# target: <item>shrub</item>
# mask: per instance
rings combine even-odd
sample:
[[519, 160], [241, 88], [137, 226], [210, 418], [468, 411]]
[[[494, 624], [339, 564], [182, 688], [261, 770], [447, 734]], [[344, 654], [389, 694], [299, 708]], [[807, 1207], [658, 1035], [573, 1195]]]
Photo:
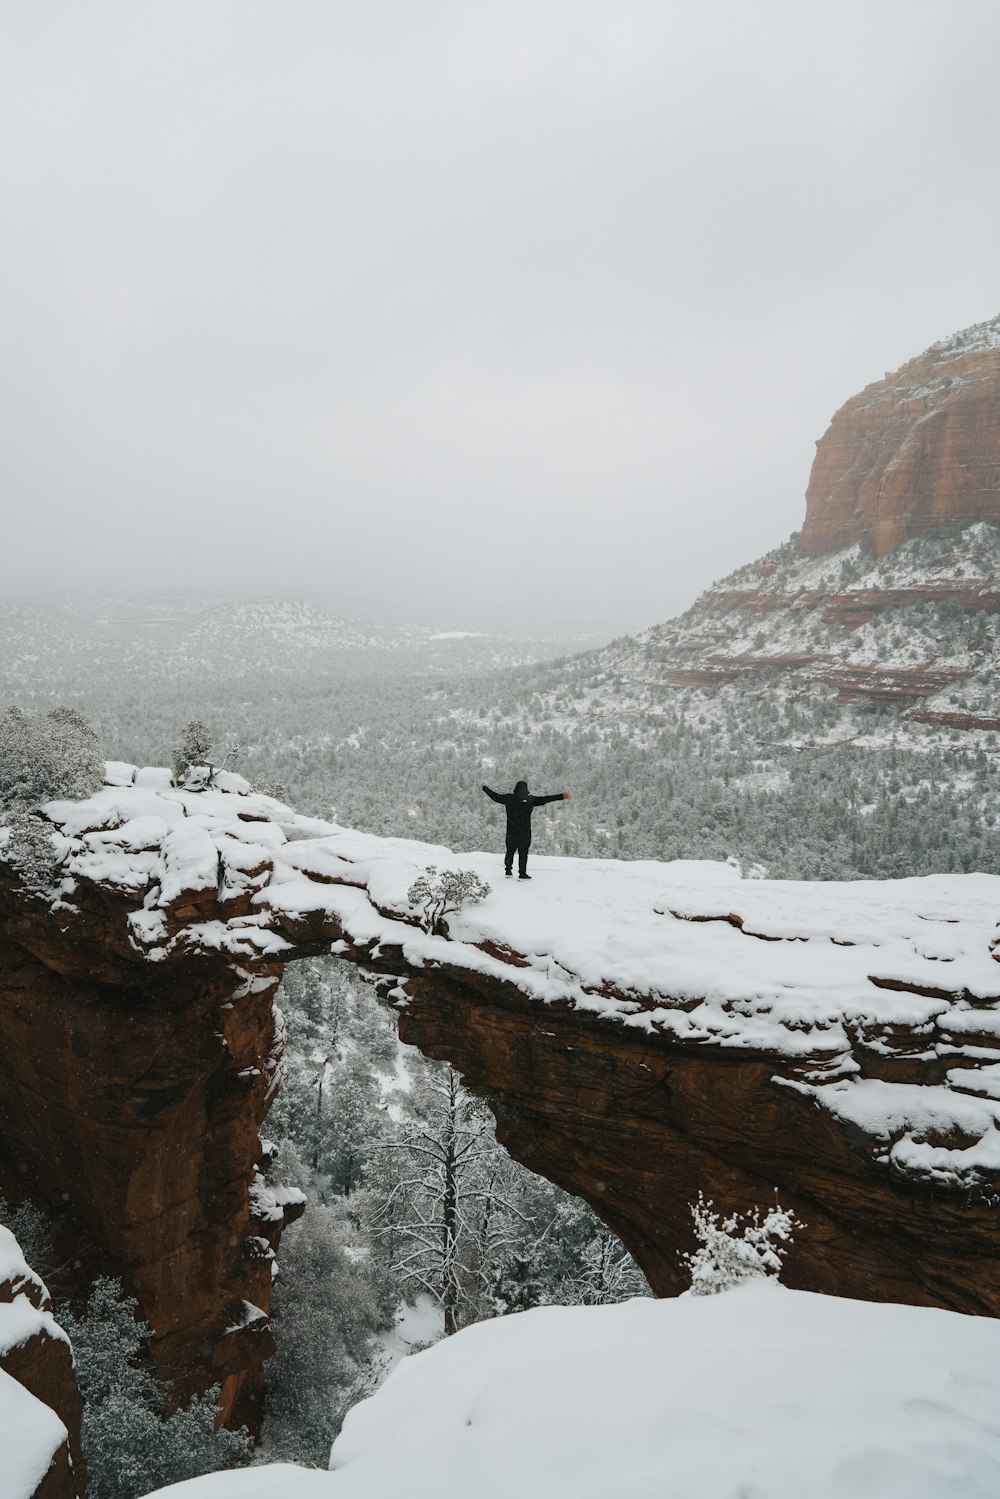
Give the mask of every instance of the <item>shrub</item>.
[[734, 1214], [724, 1219], [713, 1211], [713, 1204], [699, 1193], [698, 1202], [691, 1207], [699, 1247], [681, 1258], [691, 1272], [691, 1295], [708, 1295], [727, 1290], [749, 1279], [778, 1275], [795, 1230], [805, 1226], [777, 1204], [762, 1217], [758, 1208], [745, 1215]]
[[50, 899], [55, 896], [58, 879], [58, 861], [51, 825], [38, 818], [16, 813], [9, 822], [9, 835], [0, 848], [0, 856], [14, 868], [23, 890], [34, 896]]
[[191, 720], [183, 729], [180, 741], [172, 755], [172, 771], [175, 782], [196, 790], [203, 789], [211, 784], [216, 774], [234, 760], [239, 752], [238, 745], [233, 741], [226, 748], [221, 759], [216, 763], [212, 758], [216, 754], [211, 733], [201, 720]]
[[0, 718], [0, 809], [9, 832], [0, 849], [0, 856], [15, 869], [24, 888], [34, 895], [51, 896], [58, 875], [53, 830], [37, 809], [48, 800], [85, 798], [103, 785], [104, 763], [96, 735], [82, 717], [72, 709], [59, 707], [43, 715], [27, 715], [14, 706]]
[[447, 870], [439, 873], [436, 866], [430, 865], [413, 883], [406, 894], [409, 906], [419, 908], [423, 929], [431, 934], [446, 935], [442, 924], [447, 913], [459, 911], [463, 906], [481, 903], [491, 892], [491, 887], [472, 870]]

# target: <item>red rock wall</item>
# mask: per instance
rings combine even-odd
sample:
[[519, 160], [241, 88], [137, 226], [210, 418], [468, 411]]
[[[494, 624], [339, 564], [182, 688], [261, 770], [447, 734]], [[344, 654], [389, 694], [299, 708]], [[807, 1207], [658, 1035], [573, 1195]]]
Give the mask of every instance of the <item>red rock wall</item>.
[[808, 488], [806, 518], [797, 547], [807, 557], [831, 553], [858, 542], [868, 543], [880, 557], [901, 541], [955, 523], [1000, 522], [1000, 351], [991, 348], [959, 354], [938, 346], [851, 398], [836, 414], [818, 445]]
[[[694, 1247], [690, 1207], [701, 1190], [723, 1213], [768, 1205], [775, 1195], [809, 1227], [794, 1242], [782, 1278], [791, 1287], [863, 1299], [941, 1306], [982, 1315], [1000, 1316], [1000, 1286], [995, 1257], [996, 1214], [986, 1199], [944, 1203], [930, 1190], [914, 1191], [854, 1150], [845, 1132], [799, 1093], [772, 1082], [782, 1060], [700, 1049], [696, 1054], [549, 1004], [540, 1020], [535, 1002], [486, 978], [467, 977], [460, 985], [441, 973], [407, 980], [408, 1001], [399, 1013], [400, 1036], [429, 1055], [450, 1061], [489, 1103], [498, 1121], [498, 1137], [516, 1159], [565, 1189], [585, 1198], [634, 1255], [658, 1295], [678, 1294], [689, 1282], [679, 1254]], [[873, 1058], [886, 1077], [909, 1080], [905, 1060]]]
[[8, 1194], [33, 1199], [59, 1219], [72, 1221], [74, 1239], [62, 1245], [83, 1282], [100, 1272], [122, 1278], [154, 1331], [153, 1354], [161, 1377], [172, 1382], [179, 1398], [221, 1382], [225, 1422], [258, 1428], [262, 1362], [274, 1348], [266, 1320], [238, 1329], [244, 1300], [267, 1312], [271, 1293], [271, 1261], [252, 1241], [263, 1227], [251, 1217], [248, 1195], [259, 1154], [258, 1128], [267, 1111], [277, 1043], [272, 1002], [278, 971], [259, 973], [249, 987], [222, 966], [205, 965], [196, 979], [175, 972], [161, 979], [152, 965], [136, 964], [133, 985], [114, 985], [63, 978], [12, 941], [0, 944], [5, 1044], [12, 1064], [0, 1068], [0, 1169]]

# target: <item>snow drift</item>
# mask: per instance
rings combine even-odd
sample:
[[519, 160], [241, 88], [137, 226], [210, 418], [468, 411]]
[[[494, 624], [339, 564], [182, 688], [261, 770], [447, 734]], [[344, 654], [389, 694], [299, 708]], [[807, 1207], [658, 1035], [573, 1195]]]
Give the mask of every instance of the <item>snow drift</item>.
[[400, 1363], [380, 1390], [349, 1413], [326, 1476], [284, 1465], [200, 1479], [159, 1491], [175, 1499], [380, 1499], [401, 1492], [413, 1499], [765, 1499], [994, 1499], [1000, 1488], [1000, 1324], [934, 1309], [867, 1304], [788, 1290], [760, 1279], [721, 1295], [591, 1308], [543, 1308], [474, 1326]]

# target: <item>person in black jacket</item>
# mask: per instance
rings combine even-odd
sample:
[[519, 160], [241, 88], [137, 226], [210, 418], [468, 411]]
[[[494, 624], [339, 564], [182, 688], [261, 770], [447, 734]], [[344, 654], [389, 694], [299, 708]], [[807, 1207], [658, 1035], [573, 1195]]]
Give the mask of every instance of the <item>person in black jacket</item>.
[[515, 852], [518, 858], [519, 878], [525, 880], [532, 878], [526, 872], [528, 851], [531, 841], [531, 815], [534, 807], [550, 802], [569, 799], [570, 793], [566, 791], [545, 796], [534, 796], [529, 794], [527, 783], [522, 780], [517, 782], [512, 793], [498, 793], [484, 784], [480, 787], [491, 799], [505, 807], [507, 820], [506, 835], [505, 874], [511, 877]]

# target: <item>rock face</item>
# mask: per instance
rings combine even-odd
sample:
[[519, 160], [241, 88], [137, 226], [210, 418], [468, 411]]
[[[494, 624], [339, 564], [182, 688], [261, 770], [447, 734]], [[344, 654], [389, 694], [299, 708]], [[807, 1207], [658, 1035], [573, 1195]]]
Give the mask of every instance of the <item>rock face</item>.
[[84, 968], [67, 972], [64, 954], [56, 971], [15, 943], [5, 943], [5, 1043], [20, 1060], [0, 1084], [8, 1147], [17, 1139], [16, 1159], [4, 1161], [10, 1190], [37, 1197], [61, 1218], [68, 1211], [81, 1238], [72, 1248], [86, 1270], [124, 1277], [156, 1334], [159, 1375], [175, 1384], [180, 1398], [218, 1382], [226, 1420], [257, 1427], [258, 1368], [274, 1347], [266, 1322], [276, 1224], [248, 1213], [248, 1191], [259, 1154], [258, 1126], [266, 1111], [267, 1088], [275, 1086], [281, 1048], [271, 1001], [279, 975], [266, 972], [245, 981], [229, 972], [124, 974], [115, 982], [111, 960], [99, 981]]
[[28, 1266], [15, 1239], [6, 1228], [0, 1227], [0, 1449], [4, 1454], [3, 1492], [15, 1499], [74, 1499], [85, 1491], [86, 1471], [80, 1446], [81, 1404], [68, 1339], [52, 1318], [49, 1294], [41, 1280]]
[[835, 553], [857, 542], [869, 544], [880, 558], [902, 541], [956, 524], [963, 526], [980, 521], [1000, 523], [1000, 316], [939, 343], [848, 401], [838, 412], [818, 445], [807, 494], [807, 513], [797, 547], [804, 557]]
[[[49, 804], [63, 876], [56, 900], [29, 895], [0, 859], [5, 1067], [0, 1074], [0, 1137], [6, 1180], [52, 1203], [70, 1197], [86, 1263], [124, 1276], [153, 1327], [158, 1368], [184, 1393], [222, 1380], [226, 1419], [252, 1418], [267, 1330], [272, 1242], [293, 1202], [255, 1177], [259, 1128], [279, 1076], [280, 1030], [271, 1001], [284, 962], [332, 950], [375, 975], [407, 1041], [454, 1064], [496, 1112], [500, 1136], [518, 1159], [589, 1201], [630, 1248], [660, 1295], [683, 1288], [679, 1253], [692, 1246], [689, 1205], [700, 1189], [729, 1211], [780, 1197], [809, 1227], [792, 1249], [786, 1279], [799, 1288], [1000, 1315], [995, 1239], [1000, 1183], [1000, 968], [991, 956], [1000, 879], [981, 875], [850, 885], [740, 881], [727, 866], [538, 860], [531, 893], [502, 881], [484, 904], [450, 917], [446, 932], [426, 934], [406, 895], [417, 872], [456, 863], [446, 849], [356, 834], [299, 817], [230, 777], [227, 791], [174, 791], [165, 775], [112, 767], [116, 785], [83, 803]], [[468, 854], [457, 863], [495, 881], [496, 860]]]
[[[157, 965], [141, 958], [129, 941], [121, 889], [110, 889], [99, 875], [93, 880], [70, 881], [73, 905], [55, 916], [41, 901], [0, 888], [0, 958], [3, 968], [3, 1052], [11, 1063], [0, 1071], [0, 1173], [8, 1197], [31, 1198], [74, 1225], [74, 1241], [61, 1245], [84, 1273], [122, 1276], [154, 1330], [157, 1368], [182, 1398], [219, 1382], [225, 1421], [257, 1428], [261, 1364], [274, 1347], [266, 1316], [271, 1294], [273, 1249], [285, 1220], [301, 1212], [301, 1196], [286, 1193], [279, 1204], [255, 1171], [260, 1153], [258, 1130], [279, 1080], [282, 1033], [271, 1001], [282, 969], [264, 963], [245, 973], [231, 955]], [[206, 892], [176, 887], [171, 902], [169, 855], [162, 877], [172, 920], [196, 919]], [[144, 850], [129, 848], [131, 879]], [[218, 898], [213, 873], [210, 904]]]

